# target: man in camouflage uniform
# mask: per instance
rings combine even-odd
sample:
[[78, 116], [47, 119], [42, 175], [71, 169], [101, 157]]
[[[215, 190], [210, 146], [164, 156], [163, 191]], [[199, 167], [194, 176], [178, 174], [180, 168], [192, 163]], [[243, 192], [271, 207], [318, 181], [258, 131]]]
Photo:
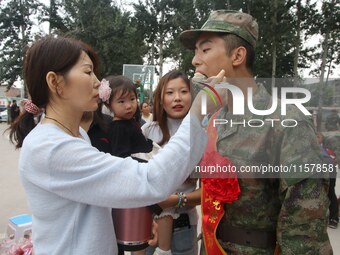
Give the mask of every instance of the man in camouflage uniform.
[[337, 110], [332, 110], [331, 114], [327, 117], [326, 121], [325, 126], [328, 132], [329, 131], [335, 131], [339, 130], [340, 118], [338, 115]]
[[[298, 175], [290, 173], [272, 178], [260, 178], [255, 174], [239, 175], [239, 181], [241, 193], [238, 199], [232, 203], [224, 205], [225, 215], [220, 223], [216, 233], [219, 243], [228, 254], [273, 254], [275, 250], [285, 255], [290, 254], [332, 254], [332, 250], [327, 233], [327, 211], [329, 203], [327, 196], [329, 182], [328, 178], [314, 178], [315, 174], [309, 172]], [[296, 107], [288, 107], [286, 116], [281, 115], [280, 101], [276, 111], [268, 116], [257, 116], [251, 113], [245, 106], [245, 115], [232, 115], [232, 98], [229, 92], [227, 101], [228, 105], [222, 108], [217, 115], [216, 119], [229, 120], [227, 125], [216, 125], [218, 136], [216, 146], [219, 153], [230, 159], [239, 170], [243, 166], [267, 165], [276, 166], [304, 166], [311, 163], [318, 164], [322, 163], [320, 150], [312, 124]], [[252, 71], [255, 54], [254, 50], [258, 36], [258, 25], [252, 16], [244, 13], [222, 10], [213, 12], [201, 29], [184, 31], [179, 38], [184, 46], [195, 51], [195, 55], [192, 62], [197, 72], [209, 77], [217, 75], [221, 69], [225, 69], [225, 76], [228, 82], [240, 88], [247, 99], [247, 88], [253, 88], [253, 104], [255, 109], [262, 110], [271, 108], [272, 99], [264, 87], [254, 80]], [[297, 121], [296, 127], [285, 127], [280, 124], [282, 119], [293, 119]], [[251, 127], [247, 124], [250, 119], [264, 120], [264, 125], [256, 127]], [[276, 119], [273, 125], [264, 119]], [[238, 124], [230, 125], [231, 121]]]

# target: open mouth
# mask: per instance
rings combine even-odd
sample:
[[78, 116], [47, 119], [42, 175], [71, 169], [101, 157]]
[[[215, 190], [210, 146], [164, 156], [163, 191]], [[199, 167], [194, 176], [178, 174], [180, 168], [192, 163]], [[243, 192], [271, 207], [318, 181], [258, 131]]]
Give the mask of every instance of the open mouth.
[[183, 105], [176, 105], [173, 107], [171, 108], [175, 110], [175, 111], [179, 111], [183, 109], [184, 108]]

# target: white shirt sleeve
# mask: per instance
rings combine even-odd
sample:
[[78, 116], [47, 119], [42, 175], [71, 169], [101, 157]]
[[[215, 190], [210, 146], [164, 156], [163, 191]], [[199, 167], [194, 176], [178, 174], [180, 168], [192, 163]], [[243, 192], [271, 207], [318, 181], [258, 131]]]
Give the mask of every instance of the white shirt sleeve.
[[[188, 176], [201, 157], [206, 144], [206, 136], [197, 119], [188, 114], [177, 132], [157, 155], [147, 163], [139, 163], [131, 158], [119, 158], [100, 152], [82, 139], [65, 136], [54, 138], [52, 134], [46, 139], [41, 141], [36, 151], [22, 150], [22, 157], [20, 168], [22, 175], [26, 180], [63, 198], [82, 203], [105, 207], [120, 208], [138, 207], [152, 204], [165, 200]], [[32, 154], [42, 159], [29, 161]], [[200, 139], [190, 139], [191, 136]]]

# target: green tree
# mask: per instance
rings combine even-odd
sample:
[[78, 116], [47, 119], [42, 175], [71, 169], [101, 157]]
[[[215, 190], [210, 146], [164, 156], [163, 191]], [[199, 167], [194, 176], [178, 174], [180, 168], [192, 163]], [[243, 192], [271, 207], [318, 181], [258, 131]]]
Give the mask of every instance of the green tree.
[[[329, 1], [324, 1], [322, 5], [321, 11], [323, 11], [318, 15], [325, 17], [324, 19], [320, 18], [316, 24], [315, 28], [320, 31], [323, 37], [322, 46], [320, 71], [320, 75], [319, 94], [320, 95], [318, 108], [317, 128], [320, 132], [321, 128], [322, 112], [322, 108], [325, 104], [323, 100], [324, 96], [323, 95], [325, 88], [325, 83], [324, 78], [327, 64], [331, 65], [331, 63], [334, 57], [334, 51], [338, 62], [338, 55], [339, 45], [338, 41], [340, 18], [339, 20], [340, 9], [338, 3], [334, 0]], [[331, 49], [332, 45], [338, 48]]]
[[[324, 71], [327, 75], [332, 73], [332, 72], [340, 62], [339, 52], [340, 44], [339, 38], [340, 34], [340, 7], [337, 1], [323, 1], [321, 12], [316, 12], [314, 15], [314, 21], [308, 29], [306, 33], [310, 36], [315, 35], [321, 35], [322, 39], [319, 44], [312, 48], [313, 51], [310, 57], [312, 63], [319, 63], [323, 61], [323, 64], [325, 69]], [[322, 70], [318, 65], [310, 74], [317, 77], [320, 77]], [[321, 51], [317, 51], [318, 47], [322, 49]], [[321, 59], [324, 57], [324, 60]]]
[[0, 79], [1, 83], [7, 83], [8, 90], [18, 78], [22, 77], [22, 66], [23, 58], [26, 47], [34, 38], [32, 31], [33, 19], [33, 15], [38, 16], [41, 11], [41, 4], [33, 0], [13, 0], [6, 3], [2, 3], [0, 10], [0, 35], [1, 33], [0, 42]]
[[180, 33], [184, 31], [198, 26], [199, 21], [194, 6], [194, 1], [188, 0], [183, 1], [178, 1], [174, 8], [175, 8], [173, 29], [172, 29], [170, 34], [171, 36], [171, 40], [168, 48], [166, 51], [166, 55], [172, 59], [176, 60], [177, 68], [190, 75], [194, 74], [193, 73], [193, 67], [191, 63], [194, 55], [192, 51], [185, 49], [182, 45], [179, 40]]
[[93, 0], [71, 1], [63, 0], [61, 1], [53, 0], [55, 7], [50, 9], [49, 16], [52, 33], [60, 34], [75, 37], [91, 45], [98, 54], [101, 61], [101, 76], [116, 74], [122, 74], [123, 64], [143, 64], [143, 56], [146, 54], [146, 48], [143, 41], [138, 35], [136, 24], [129, 12], [123, 12], [109, 0]]
[[159, 73], [162, 77], [164, 58], [171, 57], [174, 37], [174, 30], [176, 30], [178, 25], [176, 12], [178, 11], [178, 7], [182, 2], [179, 0], [146, 0], [145, 3], [141, 1], [133, 5], [135, 10], [135, 18], [138, 25], [138, 30], [143, 38], [148, 48], [148, 53], [147, 55], [148, 63], [152, 65], [157, 64], [159, 65]]

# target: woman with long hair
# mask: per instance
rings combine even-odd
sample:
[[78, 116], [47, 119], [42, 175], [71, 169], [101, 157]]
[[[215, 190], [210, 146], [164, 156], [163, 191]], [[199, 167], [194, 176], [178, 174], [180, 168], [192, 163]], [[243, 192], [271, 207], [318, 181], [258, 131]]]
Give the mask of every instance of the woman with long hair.
[[[120, 158], [99, 151], [91, 146], [88, 134], [79, 126], [84, 112], [97, 110], [100, 83], [97, 77], [99, 70], [98, 59], [94, 51], [86, 44], [77, 40], [61, 37], [46, 37], [35, 41], [27, 51], [23, 66], [24, 78], [31, 100], [25, 101], [25, 112], [13, 123], [10, 136], [17, 148], [21, 148], [19, 163], [20, 174], [33, 217], [33, 240], [35, 255], [46, 254], [100, 254], [117, 255], [117, 248], [110, 208], [130, 208], [146, 206], [162, 201], [175, 191], [176, 187], [184, 182], [201, 157], [206, 143], [206, 136], [199, 122], [199, 103], [193, 108], [191, 116], [187, 116], [172, 139], [149, 163], [139, 163], [130, 157]], [[44, 109], [44, 116], [38, 124], [35, 119]], [[190, 135], [201, 138], [190, 142]]]
[[[159, 204], [161, 207], [166, 208], [162, 214], [157, 217], [158, 229], [159, 235], [158, 246], [154, 254], [163, 254], [190, 255], [197, 254], [197, 228], [198, 216], [195, 206], [200, 204], [200, 190], [196, 189], [197, 179], [189, 178], [176, 189], [176, 193], [171, 196], [165, 201]], [[180, 126], [188, 112], [191, 104], [190, 83], [186, 75], [180, 71], [174, 70], [164, 75], [160, 80], [154, 94], [154, 114], [153, 122], [143, 125], [142, 129], [146, 138], [150, 139], [157, 143], [161, 146], [165, 146], [178, 131]], [[153, 250], [151, 246], [147, 251], [149, 255]]]

